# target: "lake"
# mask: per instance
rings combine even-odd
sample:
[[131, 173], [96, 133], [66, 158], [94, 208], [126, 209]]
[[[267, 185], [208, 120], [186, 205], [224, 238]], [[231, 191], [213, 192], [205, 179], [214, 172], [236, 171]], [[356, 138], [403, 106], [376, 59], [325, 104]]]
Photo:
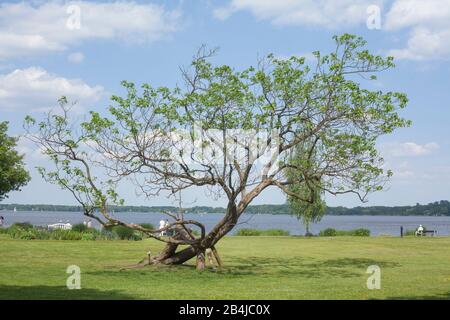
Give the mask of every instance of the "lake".
[[[406, 216], [325, 216], [320, 223], [311, 225], [311, 232], [316, 234], [321, 230], [328, 228], [333, 228], [341, 230], [347, 230], [359, 228], [365, 228], [370, 230], [372, 235], [388, 234], [398, 236], [400, 232], [400, 226], [403, 226], [405, 230], [416, 229], [419, 224], [423, 225], [428, 229], [437, 230], [439, 236], [450, 235], [450, 217]], [[244, 214], [241, 218], [239, 224], [233, 229], [232, 234], [238, 230], [244, 228], [271, 229], [282, 229], [287, 230], [294, 235], [304, 234], [305, 230], [303, 226], [296, 218], [289, 215], [282, 215], [260, 214], [254, 215]], [[4, 217], [7, 226], [17, 222], [29, 222], [35, 225], [45, 226], [49, 224], [60, 222], [69, 222], [72, 224], [80, 223], [88, 219], [82, 213], [70, 212], [42, 212], [24, 211], [20, 212], [4, 211], [0, 211], [0, 215]], [[143, 213], [123, 212], [114, 214], [115, 217], [131, 223], [151, 223], [157, 227], [160, 219], [165, 219], [167, 216], [161, 213]], [[196, 220], [204, 224], [207, 230], [211, 229], [221, 218], [224, 214], [186, 214], [184, 218]], [[94, 220], [94, 226], [99, 227], [99, 226]]]

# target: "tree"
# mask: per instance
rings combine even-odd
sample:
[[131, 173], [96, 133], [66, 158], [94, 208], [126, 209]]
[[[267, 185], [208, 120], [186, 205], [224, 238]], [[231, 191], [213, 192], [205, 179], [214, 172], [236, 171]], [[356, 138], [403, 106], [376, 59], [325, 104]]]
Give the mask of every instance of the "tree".
[[[305, 235], [310, 237], [310, 227], [311, 223], [316, 223], [320, 221], [325, 213], [326, 209], [326, 203], [322, 198], [320, 194], [315, 196], [310, 195], [311, 190], [303, 185], [299, 184], [292, 188], [291, 189], [292, 192], [297, 192], [305, 197], [311, 197], [314, 199], [312, 203], [310, 202], [304, 201], [294, 197], [288, 197], [291, 214], [297, 217], [298, 220], [301, 220], [306, 230]], [[315, 192], [321, 192], [318, 190], [314, 191]], [[299, 189], [304, 188], [301, 190]]]
[[[302, 179], [303, 172], [314, 172], [318, 170], [321, 165], [320, 157], [316, 156], [321, 154], [320, 147], [318, 143], [319, 139], [315, 137], [310, 140], [306, 139], [295, 146], [289, 156], [289, 162], [290, 166], [286, 171], [286, 176], [289, 182], [287, 189], [293, 194], [302, 196], [302, 199], [297, 196], [287, 196], [288, 203], [290, 208], [291, 214], [297, 217], [297, 219], [302, 221], [306, 229], [306, 236], [310, 235], [309, 224], [319, 222], [325, 213], [326, 209], [326, 205], [323, 199], [323, 192], [320, 180], [316, 179], [312, 184], [309, 179]], [[299, 171], [297, 168], [303, 168]], [[298, 183], [295, 181], [303, 181]]]
[[[392, 59], [373, 55], [364, 49], [364, 39], [346, 34], [335, 38], [336, 48], [329, 56], [315, 52], [316, 61], [314, 66], [307, 65], [304, 58], [279, 59], [270, 54], [256, 65], [237, 72], [227, 65], [215, 66], [208, 61], [215, 52], [202, 47], [194, 58], [190, 67], [181, 69], [183, 83], [175, 88], [161, 87], [155, 88], [146, 83], [139, 89], [131, 82], [122, 82], [127, 94], [123, 97], [114, 96], [107, 116], [91, 111], [89, 119], [75, 126], [68, 116], [67, 98], [61, 99], [62, 114], [51, 114], [39, 123], [30, 117], [26, 119], [28, 135], [54, 160], [57, 170], [50, 172], [39, 170], [47, 180], [69, 190], [83, 207], [85, 214], [96, 219], [105, 225], [124, 225], [147, 233], [155, 239], [166, 242], [166, 247], [157, 255], [149, 259], [150, 263], [179, 264], [197, 256], [198, 269], [204, 268], [205, 250], [210, 249], [218, 256], [214, 246], [220, 239], [232, 230], [249, 204], [266, 188], [279, 188], [289, 196], [308, 201], [304, 196], [289, 190], [288, 185], [304, 183], [317, 186], [324, 192], [335, 194], [354, 193], [363, 201], [369, 193], [380, 190], [391, 173], [382, 169], [383, 160], [375, 148], [376, 139], [410, 123], [399, 116], [398, 111], [406, 106], [407, 98], [403, 93], [373, 91], [364, 88], [356, 81], [364, 78], [375, 79], [375, 74], [393, 67]], [[222, 219], [209, 231], [198, 221], [184, 219], [183, 212], [169, 213], [173, 221], [162, 230], [152, 230], [118, 220], [109, 213], [108, 205], [122, 203], [116, 187], [125, 180], [132, 180], [143, 195], [149, 198], [158, 194], [176, 195], [189, 188], [206, 188], [211, 196], [226, 198], [227, 208]], [[289, 156], [294, 148], [306, 141], [315, 141], [317, 166], [305, 167], [290, 163]], [[175, 230], [172, 237], [160, 237], [158, 232], [169, 228]], [[287, 169], [296, 169], [296, 179], [287, 179]], [[192, 231], [192, 227], [200, 230], [198, 237]]]
[[8, 197], [7, 194], [11, 191], [17, 191], [29, 181], [30, 177], [28, 173], [24, 168], [23, 155], [21, 155], [14, 149], [17, 144], [17, 138], [7, 136], [8, 122], [0, 122], [0, 201]]

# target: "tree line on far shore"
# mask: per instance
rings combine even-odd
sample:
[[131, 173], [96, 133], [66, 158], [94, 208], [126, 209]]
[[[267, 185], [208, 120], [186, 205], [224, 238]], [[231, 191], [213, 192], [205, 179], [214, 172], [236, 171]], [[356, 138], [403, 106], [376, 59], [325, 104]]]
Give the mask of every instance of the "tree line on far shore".
[[[386, 206], [376, 206], [348, 208], [344, 207], [327, 207], [325, 215], [380, 215], [403, 216], [450, 216], [450, 201], [442, 200], [422, 205], [418, 204], [411, 206], [396, 206], [392, 207]], [[41, 204], [37, 205], [29, 204], [0, 204], [0, 210], [14, 210], [14, 208], [19, 211], [50, 211], [73, 212], [79, 212], [82, 210], [80, 206], [58, 205], [49, 205]], [[111, 209], [116, 212], [161, 213], [167, 211], [176, 212], [179, 208], [172, 206], [116, 206]], [[249, 206], [244, 213], [251, 214], [291, 214], [289, 204], [273, 205], [257, 205]], [[197, 206], [189, 208], [185, 208], [184, 212], [197, 214], [210, 213], [224, 213], [226, 208], [220, 207]]]

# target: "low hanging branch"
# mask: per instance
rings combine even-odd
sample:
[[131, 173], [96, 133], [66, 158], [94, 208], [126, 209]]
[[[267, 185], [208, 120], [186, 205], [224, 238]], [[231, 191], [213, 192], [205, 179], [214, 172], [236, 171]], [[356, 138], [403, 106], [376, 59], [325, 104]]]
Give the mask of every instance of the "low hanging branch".
[[[378, 137], [408, 125], [409, 121], [403, 119], [396, 113], [407, 105], [407, 97], [402, 93], [373, 91], [364, 88], [355, 80], [376, 79], [376, 74], [394, 67], [392, 59], [370, 54], [361, 38], [346, 34], [335, 38], [336, 48], [329, 56], [314, 52], [315, 64], [306, 64], [304, 58], [278, 59], [271, 55], [260, 61], [257, 66], [236, 72], [229, 66], [213, 66], [208, 60], [215, 52], [202, 47], [193, 59], [190, 68], [181, 69], [184, 86], [172, 88], [143, 85], [138, 90], [133, 83], [122, 82], [127, 94], [123, 97], [113, 96], [107, 117], [91, 111], [89, 119], [76, 125], [70, 123], [67, 98], [60, 99], [62, 114], [51, 114], [39, 123], [27, 116], [26, 123], [28, 135], [56, 163], [56, 171], [39, 170], [46, 180], [70, 191], [84, 209], [85, 214], [105, 225], [123, 225], [146, 233], [154, 239], [166, 242], [164, 250], [151, 258], [151, 263], [179, 264], [197, 256], [198, 269], [204, 268], [206, 250], [210, 248], [220, 267], [221, 261], [214, 245], [232, 230], [249, 204], [267, 188], [279, 188], [289, 196], [304, 201], [313, 201], [305, 195], [304, 188], [291, 188], [301, 185], [316, 193], [328, 192], [335, 195], [353, 192], [364, 202], [371, 192], [381, 190], [391, 173], [382, 169], [383, 161], [374, 146]], [[131, 180], [147, 199], [162, 194], [173, 196], [186, 189], [206, 187], [210, 196], [227, 199], [227, 212], [208, 232], [200, 222], [184, 219], [184, 215], [168, 213], [172, 220], [166, 228], [152, 230], [115, 219], [109, 213], [108, 206], [124, 204], [116, 192], [118, 184]], [[175, 230], [174, 236], [162, 237], [158, 234], [169, 229]], [[202, 234], [196, 238], [190, 227], [199, 228]], [[177, 250], [180, 245], [188, 246]]]

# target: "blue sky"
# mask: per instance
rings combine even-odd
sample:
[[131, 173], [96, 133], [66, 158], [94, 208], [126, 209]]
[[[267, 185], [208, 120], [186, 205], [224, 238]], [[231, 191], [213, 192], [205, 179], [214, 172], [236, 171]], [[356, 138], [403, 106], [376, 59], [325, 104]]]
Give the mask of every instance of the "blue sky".
[[[387, 190], [370, 196], [367, 205], [399, 205], [429, 202], [449, 198], [450, 182], [450, 76], [450, 0], [432, 0], [428, 1], [408, 0], [377, 1], [355, 0], [332, 1], [292, 0], [236, 0], [214, 1], [194, 1], [1, 1], [0, 7], [0, 120], [10, 121], [10, 134], [18, 135], [22, 133], [22, 120], [26, 114], [37, 116], [55, 105], [57, 98], [63, 94], [80, 103], [77, 112], [82, 114], [91, 109], [106, 110], [110, 94], [121, 94], [120, 80], [157, 85], [174, 86], [179, 80], [179, 66], [186, 65], [200, 44], [221, 48], [215, 62], [228, 64], [238, 69], [255, 64], [258, 58], [269, 53], [279, 56], [308, 55], [314, 50], [329, 51], [333, 47], [332, 35], [346, 32], [361, 35], [368, 41], [368, 47], [375, 53], [395, 56], [397, 68], [380, 76], [376, 86], [382, 90], [404, 91], [410, 99], [409, 107], [401, 114], [413, 121], [413, 126], [381, 139], [378, 145], [386, 160], [386, 165], [395, 172]], [[5, 202], [70, 204], [74, 203], [69, 194], [43, 182], [35, 172], [34, 166], [48, 163], [33, 145], [22, 139], [19, 144], [19, 150], [25, 153], [27, 166], [32, 173], [33, 179], [21, 192], [13, 192]], [[159, 205], [172, 203], [163, 197], [146, 200], [135, 196], [132, 186], [127, 185], [120, 188], [128, 204]], [[254, 203], [284, 203], [284, 196], [277, 191], [268, 190]], [[355, 197], [326, 197], [329, 205], [355, 206], [360, 204]], [[195, 204], [222, 205], [199, 192], [192, 191], [185, 196], [196, 200]]]

